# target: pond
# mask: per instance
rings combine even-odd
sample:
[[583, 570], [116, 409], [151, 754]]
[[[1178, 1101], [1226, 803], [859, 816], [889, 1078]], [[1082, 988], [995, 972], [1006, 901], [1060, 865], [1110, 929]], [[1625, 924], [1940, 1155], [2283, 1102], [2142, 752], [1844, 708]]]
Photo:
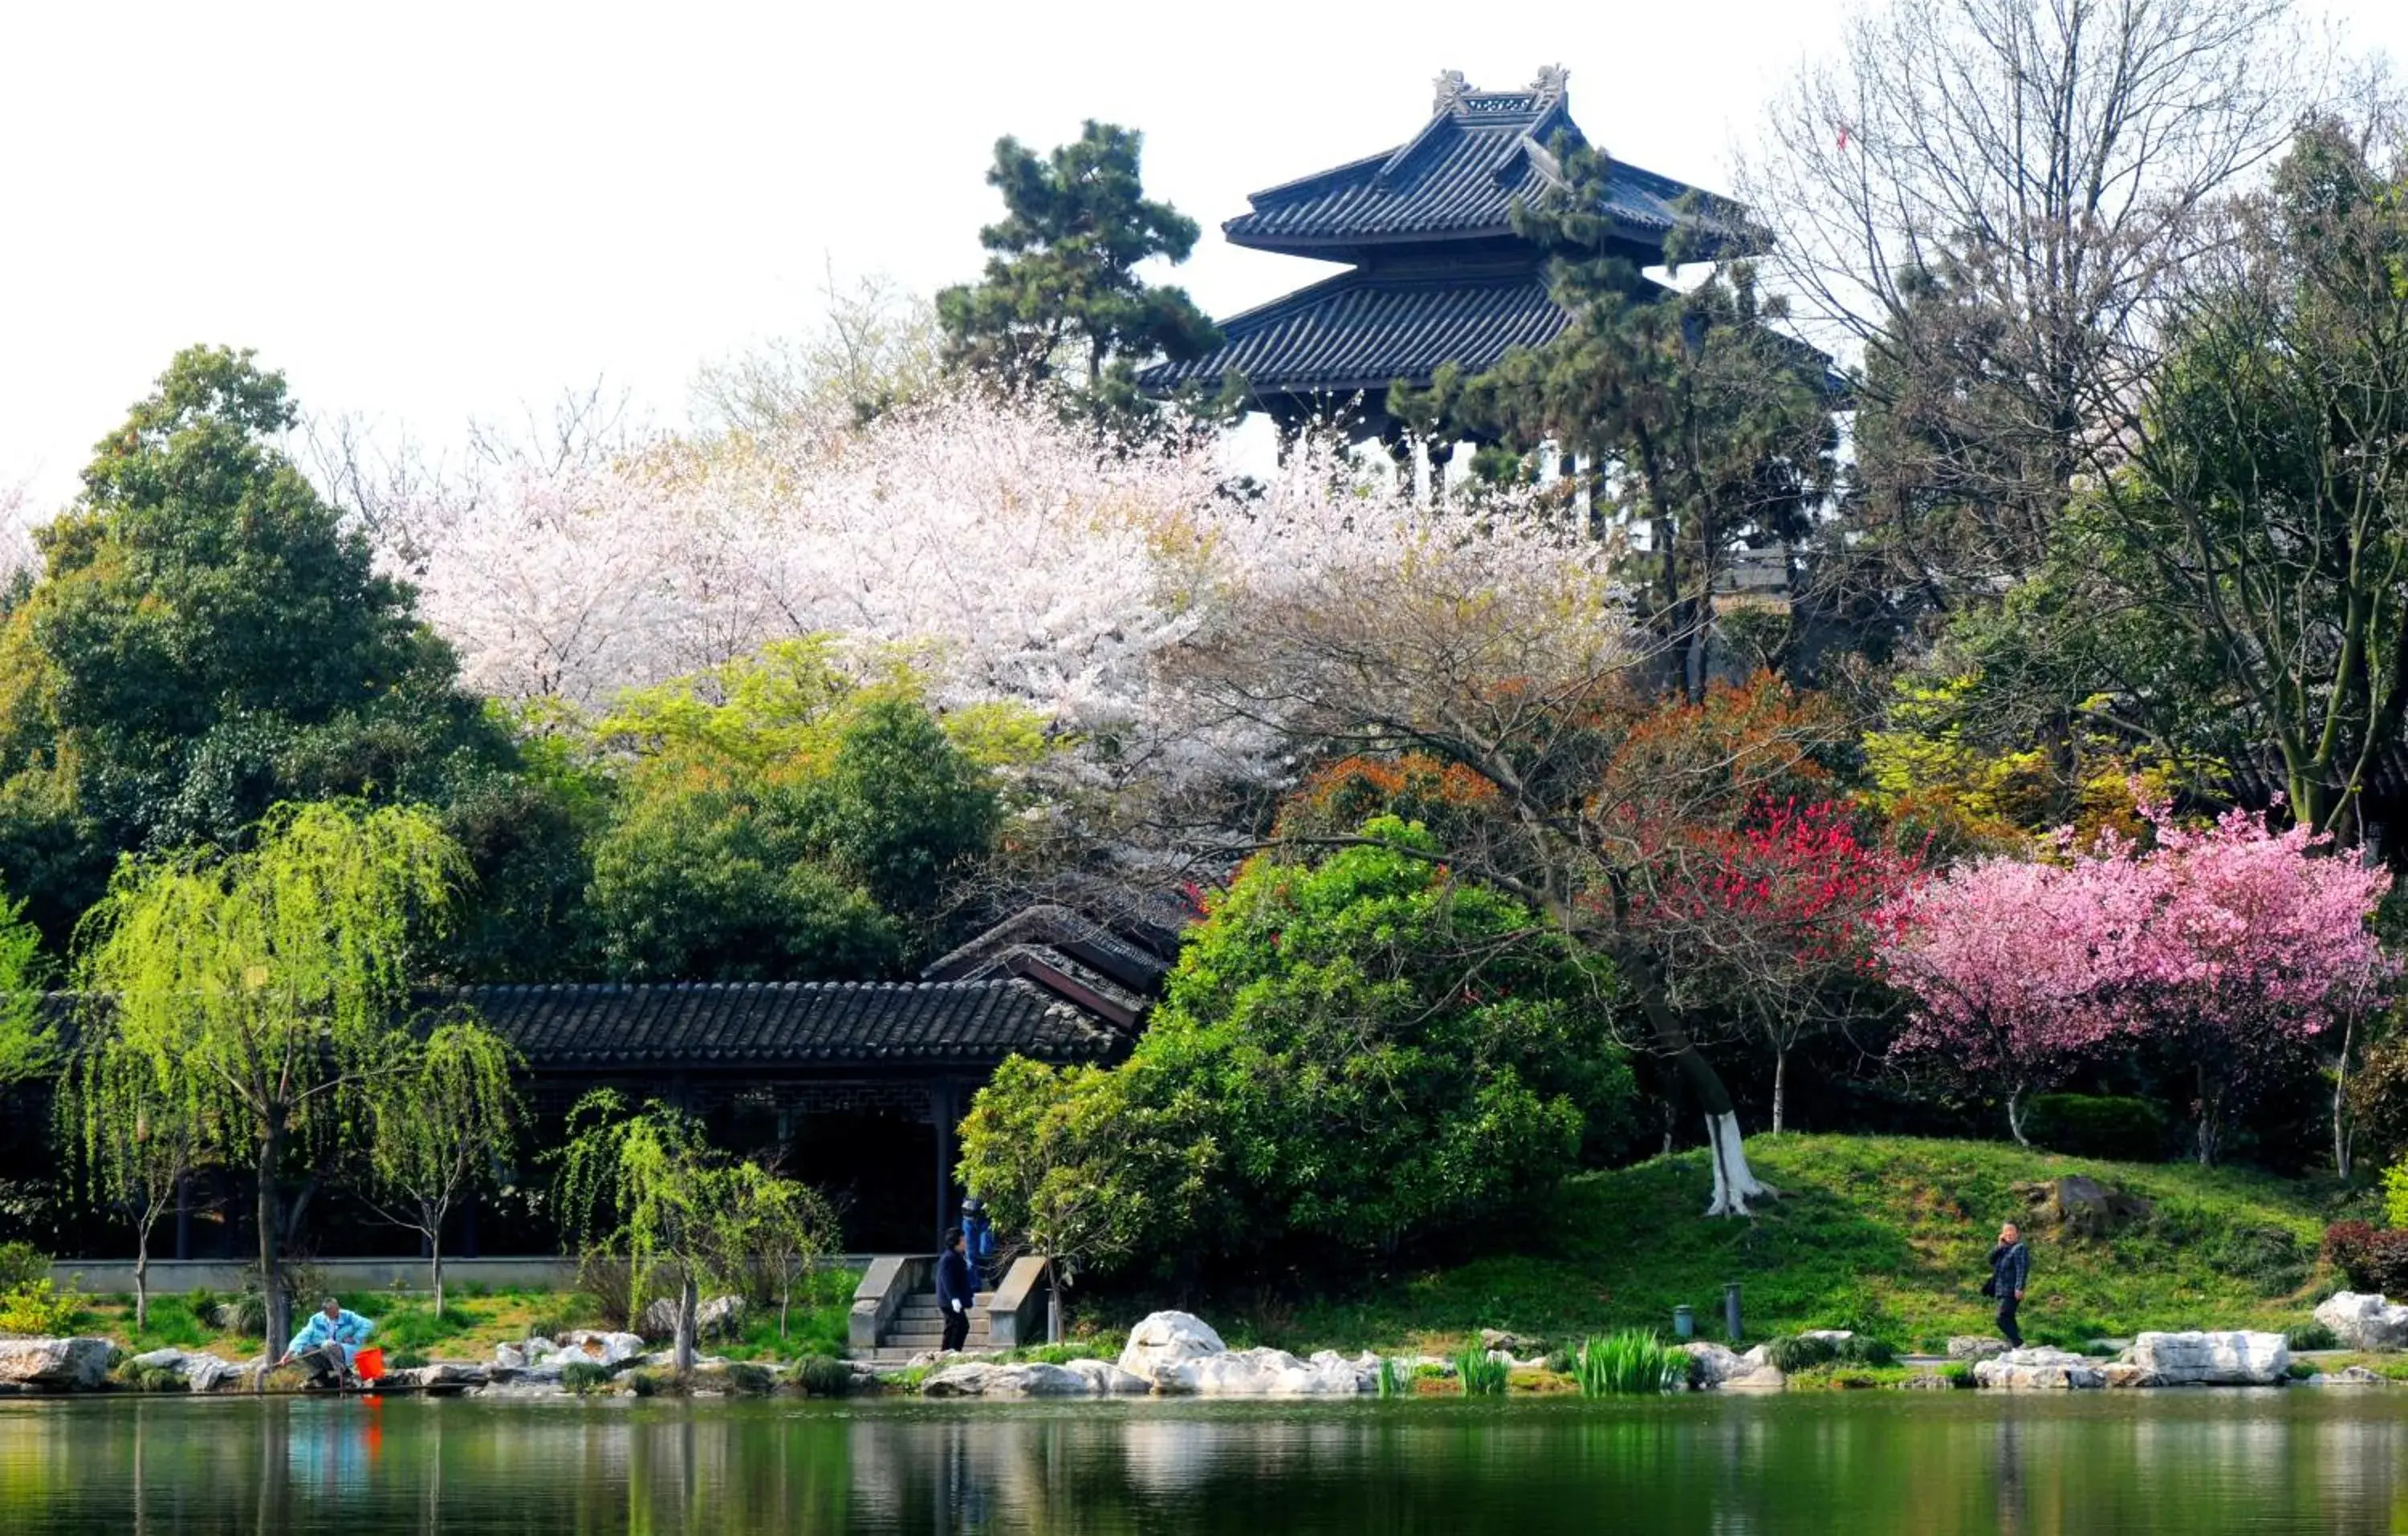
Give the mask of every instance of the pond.
[[2391, 1531], [2408, 1512], [2408, 1392], [2287, 1390], [2021, 1397], [1902, 1393], [1598, 1404], [1571, 1400], [1244, 1405], [1163, 1401], [1068, 1405], [864, 1403], [99, 1399], [0, 1402], [0, 1529], [16, 1536], [67, 1532], [617, 1532], [1180, 1533], [1646, 1532], [1653, 1536], [1757, 1533], [2249, 1533]]

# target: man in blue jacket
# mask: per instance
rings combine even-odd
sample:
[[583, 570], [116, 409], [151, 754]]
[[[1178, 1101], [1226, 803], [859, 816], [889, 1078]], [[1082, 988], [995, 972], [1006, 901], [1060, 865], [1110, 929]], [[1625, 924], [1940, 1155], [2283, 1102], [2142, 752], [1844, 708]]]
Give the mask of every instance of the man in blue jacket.
[[354, 1351], [372, 1334], [374, 1324], [364, 1316], [341, 1308], [337, 1300], [329, 1297], [293, 1338], [279, 1366], [297, 1359], [308, 1368], [313, 1386], [330, 1380], [338, 1382], [351, 1364]]
[[1985, 1291], [1995, 1296], [1998, 1303], [1997, 1323], [2010, 1348], [2022, 1348], [2023, 1341], [2017, 1323], [2017, 1310], [2026, 1292], [2031, 1257], [2015, 1224], [2008, 1223], [2001, 1227], [1997, 1243], [1988, 1257], [1993, 1276]]
[[965, 1251], [965, 1234], [957, 1227], [945, 1234], [945, 1250], [939, 1261], [936, 1273], [938, 1299], [943, 1324], [941, 1349], [948, 1352], [960, 1350], [966, 1342], [969, 1321], [969, 1309], [975, 1304], [977, 1282]]

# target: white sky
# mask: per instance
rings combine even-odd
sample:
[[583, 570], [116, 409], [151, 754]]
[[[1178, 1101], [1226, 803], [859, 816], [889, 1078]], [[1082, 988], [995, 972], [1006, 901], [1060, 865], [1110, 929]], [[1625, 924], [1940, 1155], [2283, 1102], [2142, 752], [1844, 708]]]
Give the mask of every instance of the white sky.
[[[882, 271], [922, 292], [976, 274], [976, 231], [998, 208], [982, 177], [999, 134], [1050, 148], [1092, 115], [1145, 132], [1147, 186], [1206, 225], [1197, 255], [1176, 276], [1219, 315], [1298, 286], [1321, 267], [1223, 245], [1215, 227], [1260, 188], [1398, 143], [1424, 121], [1436, 71], [1461, 67], [1479, 87], [1517, 86], [1543, 63], [1570, 65], [1573, 111], [1615, 156], [1715, 189], [1785, 71], [1833, 44], [1846, 0], [1568, 4], [1565, 0], [1293, 0], [756, 3], [695, 0], [644, 7], [523, 0], [141, 5], [88, 0], [0, 0], [0, 488], [24, 482], [46, 510], [67, 497], [87, 451], [184, 343], [251, 345], [287, 375], [305, 409], [363, 412], [442, 446], [473, 416], [504, 417], [599, 376], [664, 424], [681, 420], [698, 364], [811, 323], [826, 261], [845, 275]], [[2408, 3], [2342, 0], [2353, 44], [2408, 59]]]

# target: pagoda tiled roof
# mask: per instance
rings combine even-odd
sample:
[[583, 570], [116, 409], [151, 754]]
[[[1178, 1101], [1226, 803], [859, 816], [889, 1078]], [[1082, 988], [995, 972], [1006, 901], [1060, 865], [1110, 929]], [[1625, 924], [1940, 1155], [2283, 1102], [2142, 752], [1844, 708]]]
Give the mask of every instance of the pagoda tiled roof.
[[[1233, 244], [1292, 253], [1326, 255], [1413, 241], [1509, 236], [1514, 199], [1529, 201], [1563, 183], [1555, 145], [1586, 143], [1558, 86], [1515, 92], [1462, 91], [1443, 97], [1415, 137], [1394, 149], [1251, 194], [1251, 210], [1225, 223], [1224, 233]], [[1695, 227], [1704, 255], [1718, 244], [1756, 240], [1738, 204], [1612, 157], [1600, 210], [1631, 244], [1660, 252], [1667, 234], [1683, 222]]]
[[537, 1069], [611, 1070], [691, 1069], [787, 1069], [797, 1068], [911, 1066], [992, 1067], [1012, 1054], [1056, 1061], [1102, 1059], [1117, 1053], [1123, 1041], [1101, 1019], [1024, 980], [1003, 978], [943, 983], [594, 983], [466, 986], [421, 994], [414, 999], [423, 1010], [466, 1007], [519, 1049]]
[[1394, 379], [1424, 383], [1440, 366], [1452, 362], [1474, 373], [1496, 364], [1512, 346], [1541, 347], [1562, 332], [1570, 318], [1550, 296], [1541, 274], [1535, 270], [1496, 275], [1401, 277], [1374, 270], [1345, 273], [1221, 322], [1224, 344], [1204, 358], [1149, 369], [1147, 385], [1169, 390], [1193, 381], [1210, 382], [1233, 369], [1258, 394], [1383, 392]]

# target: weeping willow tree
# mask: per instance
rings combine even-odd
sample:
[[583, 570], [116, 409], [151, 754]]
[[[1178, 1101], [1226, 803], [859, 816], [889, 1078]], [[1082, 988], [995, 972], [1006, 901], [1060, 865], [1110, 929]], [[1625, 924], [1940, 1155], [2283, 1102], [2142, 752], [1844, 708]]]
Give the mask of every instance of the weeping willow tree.
[[510, 1044], [471, 1018], [438, 1025], [400, 1070], [376, 1080], [366, 1094], [370, 1129], [369, 1170], [385, 1218], [421, 1234], [428, 1247], [434, 1310], [438, 1316], [444, 1313], [443, 1231], [452, 1212], [477, 1190], [492, 1184], [515, 1150], [525, 1113], [513, 1081], [525, 1063]]
[[674, 1362], [681, 1372], [692, 1368], [701, 1286], [740, 1285], [752, 1267], [767, 1258], [787, 1276], [807, 1272], [834, 1230], [826, 1204], [808, 1187], [712, 1147], [698, 1118], [655, 1100], [632, 1113], [624, 1097], [607, 1088], [588, 1094], [571, 1110], [568, 1142], [560, 1150], [559, 1197], [565, 1227], [575, 1234], [582, 1255], [626, 1263], [637, 1300], [659, 1291], [675, 1299]]
[[257, 828], [251, 849], [228, 855], [208, 848], [121, 864], [104, 897], [79, 926], [78, 982], [89, 993], [109, 998], [121, 1045], [154, 1073], [163, 1098], [214, 1126], [230, 1148], [246, 1148], [256, 1171], [259, 1259], [271, 1355], [286, 1332], [290, 1312], [279, 1256], [280, 1174], [288, 1148], [320, 1132], [355, 1126], [366, 1086], [408, 1068], [412, 1043], [392, 1026], [405, 999], [412, 941], [440, 929], [466, 864], [431, 815], [418, 809], [330, 802], [276, 809]]
[[43, 1012], [41, 987], [45, 969], [38, 931], [22, 918], [23, 902], [0, 903], [0, 1086], [45, 1073], [53, 1062], [56, 1046], [54, 1034]]
[[215, 1141], [207, 1107], [162, 1078], [151, 1060], [130, 1048], [111, 1030], [90, 1041], [72, 1061], [57, 1105], [63, 1132], [80, 1157], [87, 1184], [108, 1202], [127, 1210], [136, 1227], [135, 1323], [137, 1329], [147, 1327], [149, 1245], [155, 1226], [179, 1199], [187, 1177], [215, 1157]]

